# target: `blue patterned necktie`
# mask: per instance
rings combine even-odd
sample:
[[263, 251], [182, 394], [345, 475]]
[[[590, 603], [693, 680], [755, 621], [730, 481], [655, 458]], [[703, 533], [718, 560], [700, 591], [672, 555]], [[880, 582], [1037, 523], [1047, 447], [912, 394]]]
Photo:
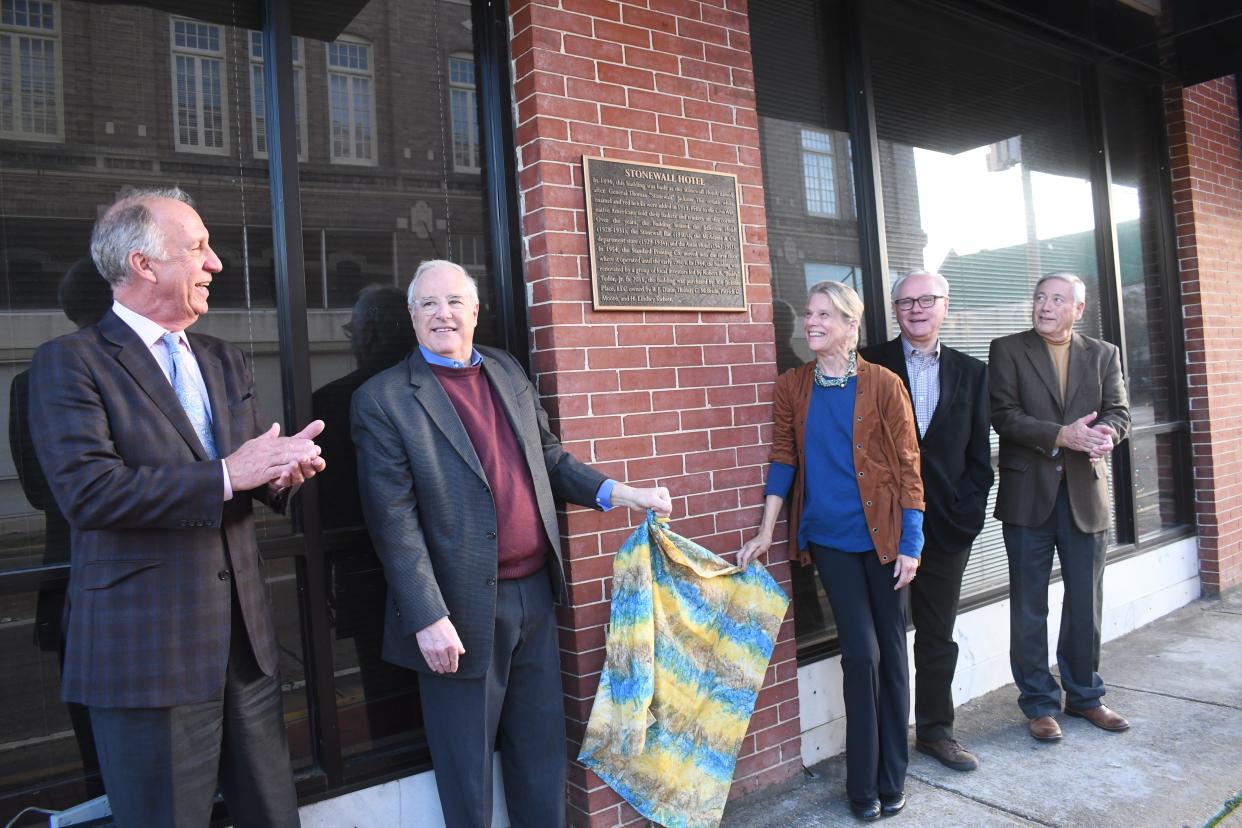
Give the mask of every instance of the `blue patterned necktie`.
[[169, 353], [170, 380], [174, 391], [209, 458], [213, 460], [219, 459], [206, 407], [198, 388], [192, 377], [185, 367], [183, 353], [177, 334], [167, 333], [161, 337]]

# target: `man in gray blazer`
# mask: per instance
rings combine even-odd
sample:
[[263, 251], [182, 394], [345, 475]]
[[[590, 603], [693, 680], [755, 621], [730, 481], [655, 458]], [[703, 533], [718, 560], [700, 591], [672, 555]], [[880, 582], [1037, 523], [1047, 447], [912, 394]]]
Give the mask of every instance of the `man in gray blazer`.
[[555, 602], [568, 603], [554, 500], [606, 509], [618, 505], [669, 513], [672, 505], [666, 488], [637, 489], [608, 479], [567, 453], [552, 433], [535, 389], [516, 360], [504, 351], [472, 344], [480, 305], [474, 280], [458, 264], [437, 260], [421, 263], [406, 294], [419, 348], [400, 364], [371, 378], [352, 396], [351, 417], [363, 511], [389, 585], [383, 649], [385, 660], [418, 671], [422, 711], [447, 827], [490, 826], [492, 811], [492, 754], [498, 746], [511, 825], [554, 828], [565, 821], [566, 748]]
[[89, 706], [104, 783], [116, 824], [125, 828], [206, 828], [218, 783], [236, 826], [296, 826], [299, 820], [283, 723], [274, 625], [254, 532], [253, 499], [282, 509], [292, 489], [325, 466], [313, 441], [323, 426], [318, 420], [291, 438], [260, 428], [250, 369], [237, 346], [185, 330], [208, 310], [209, 286], [222, 268], [202, 221], [184, 191], [173, 189], [129, 192], [104, 213], [91, 235], [92, 258], [111, 287], [114, 303], [98, 322], [42, 345], [34, 356], [30, 377], [30, 420], [34, 446], [51, 491], [72, 529], [62, 699]]
[[[1106, 688], [1097, 671], [1101, 639], [1102, 583], [1111, 510], [1108, 494], [1106, 458], [1129, 431], [1130, 417], [1119, 349], [1114, 345], [1072, 332], [1085, 309], [1085, 284], [1073, 273], [1054, 273], [1041, 278], [1034, 291], [1032, 329], [992, 341], [989, 360], [992, 423], [1000, 438], [1000, 480], [995, 515], [1002, 523], [1009, 564], [1011, 612], [1011, 667], [1032, 736], [1040, 741], [1057, 741], [1063, 736], [1054, 716], [1061, 711], [1061, 687], [1065, 690], [1065, 712], [1111, 732], [1129, 728], [1127, 720], [1101, 703]], [[1060, 559], [1064, 596], [1057, 656], [1062, 687], [1049, 674], [1047, 646], [1047, 596], [1054, 546]]]

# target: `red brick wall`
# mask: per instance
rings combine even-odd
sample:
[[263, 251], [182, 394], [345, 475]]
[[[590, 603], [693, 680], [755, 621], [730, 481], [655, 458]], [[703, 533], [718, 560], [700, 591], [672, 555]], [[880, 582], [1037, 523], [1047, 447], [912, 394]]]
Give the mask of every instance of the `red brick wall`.
[[1167, 108], [1180, 279], [1182, 289], [1194, 461], [1195, 508], [1198, 522], [1202, 584], [1206, 592], [1218, 592], [1242, 582], [1242, 362], [1242, 329], [1237, 322], [1236, 304], [1242, 271], [1242, 159], [1237, 92], [1233, 78], [1224, 78], [1173, 91], [1167, 100]]
[[[533, 347], [532, 362], [539, 388], [561, 438], [576, 456], [633, 485], [667, 485], [674, 496], [674, 530], [722, 553], [737, 550], [759, 525], [763, 476], [771, 435], [771, 397], [776, 373], [769, 265], [745, 0], [513, 0], [511, 9], [519, 171]], [[584, 154], [737, 174], [741, 186], [748, 308], [745, 313], [595, 312], [592, 307], [582, 168]], [[620, 509], [607, 514], [572, 508], [563, 519], [572, 606], [561, 613], [562, 660], [571, 751], [576, 755], [602, 667], [613, 555], [638, 517]], [[733, 795], [789, 778], [800, 770], [800, 750], [795, 651], [790, 614], [785, 624], [739, 759]], [[639, 817], [596, 777], [576, 764], [570, 767], [570, 824], [595, 826], [628, 824]], [[779, 562], [772, 573], [787, 584], [788, 565]]]

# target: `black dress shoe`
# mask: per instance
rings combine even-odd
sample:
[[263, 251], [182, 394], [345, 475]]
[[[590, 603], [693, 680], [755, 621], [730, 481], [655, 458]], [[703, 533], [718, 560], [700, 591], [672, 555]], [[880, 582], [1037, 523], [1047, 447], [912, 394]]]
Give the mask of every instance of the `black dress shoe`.
[[880, 795], [881, 811], [884, 816], [892, 816], [897, 814], [906, 806], [906, 798], [904, 791], [889, 795]]
[[852, 814], [861, 821], [874, 821], [879, 819], [881, 815], [881, 801], [877, 800], [861, 801], [850, 800], [850, 809]]

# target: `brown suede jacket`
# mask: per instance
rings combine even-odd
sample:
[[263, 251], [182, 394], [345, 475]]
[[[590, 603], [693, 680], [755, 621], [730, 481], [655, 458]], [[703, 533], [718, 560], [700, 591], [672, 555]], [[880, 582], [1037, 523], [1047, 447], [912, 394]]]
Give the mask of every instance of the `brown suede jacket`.
[[[864, 513], [881, 564], [895, 561], [901, 536], [903, 509], [925, 510], [916, 424], [909, 395], [901, 379], [890, 371], [858, 357], [853, 459]], [[809, 551], [797, 549], [798, 528], [804, 501], [805, 469], [805, 432], [813, 383], [814, 361], [781, 374], [775, 385], [773, 447], [769, 460], [794, 466], [795, 476], [788, 498], [789, 505], [788, 523], [790, 559], [810, 564]]]

